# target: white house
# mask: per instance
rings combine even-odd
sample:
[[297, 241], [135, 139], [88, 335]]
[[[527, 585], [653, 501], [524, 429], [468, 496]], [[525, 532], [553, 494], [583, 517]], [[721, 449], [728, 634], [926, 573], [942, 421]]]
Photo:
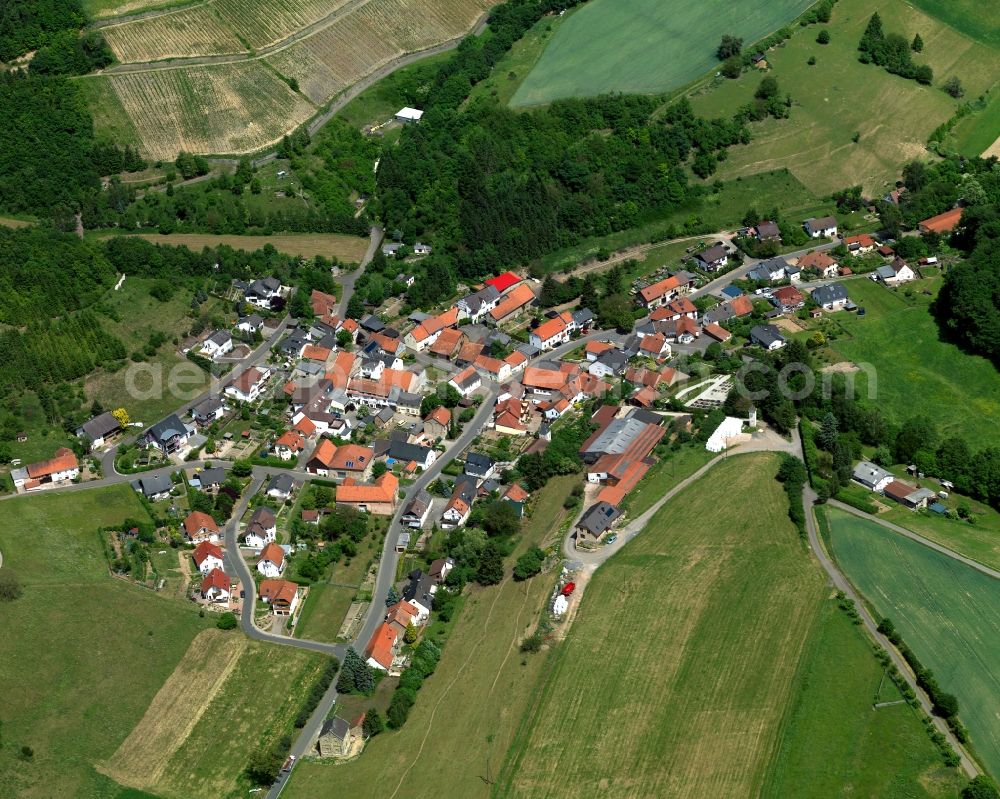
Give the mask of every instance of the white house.
[[261, 331], [265, 320], [259, 315], [255, 313], [244, 317], [240, 318], [237, 325], [237, 329], [241, 332], [249, 334], [253, 334]]
[[266, 506], [260, 506], [253, 512], [245, 532], [245, 545], [255, 549], [262, 549], [268, 544], [276, 540], [276, 520], [273, 510]]
[[221, 568], [214, 568], [205, 576], [201, 584], [200, 592], [202, 597], [209, 602], [218, 603], [225, 603], [229, 601], [231, 590], [231, 581]]
[[280, 546], [273, 542], [267, 544], [263, 549], [258, 559], [257, 566], [257, 571], [266, 578], [274, 579], [280, 577], [284, 570], [285, 564], [284, 551]]
[[195, 549], [192, 556], [197, 568], [203, 575], [207, 575], [215, 569], [222, 569], [224, 556], [223, 551], [218, 545], [208, 541], [202, 541]]
[[449, 380], [449, 384], [457, 390], [463, 397], [467, 397], [473, 393], [481, 387], [482, 381], [480, 375], [473, 366], [469, 366]]
[[245, 290], [244, 296], [246, 301], [251, 304], [261, 308], [270, 308], [272, 299], [281, 296], [281, 285], [280, 281], [273, 277], [268, 277], [263, 279], [254, 280]]
[[529, 341], [532, 346], [543, 351], [551, 349], [570, 340], [570, 335], [573, 328], [572, 316], [565, 312], [541, 324], [530, 333]]
[[840, 283], [836, 283], [819, 287], [812, 292], [811, 296], [817, 305], [828, 311], [833, 311], [842, 309], [849, 302], [849, 297], [846, 288]]
[[890, 483], [894, 481], [894, 475], [890, 472], [869, 461], [861, 461], [854, 469], [852, 473], [852, 479], [871, 491], [876, 492], [881, 492]]
[[751, 343], [762, 347], [767, 350], [776, 350], [785, 346], [786, 340], [780, 333], [776, 327], [772, 325], [759, 325], [751, 329], [750, 334], [750, 339]]
[[720, 452], [728, 448], [728, 444], [729, 440], [739, 435], [742, 430], [743, 420], [735, 417], [726, 417], [716, 430], [712, 433], [706, 444], [706, 449], [711, 452]]
[[228, 396], [241, 402], [252, 402], [259, 398], [270, 376], [270, 370], [266, 367], [261, 366], [248, 369], [225, 387], [224, 393]]
[[807, 234], [812, 238], [832, 238], [838, 235], [837, 220], [831, 216], [818, 218], [812, 218], [805, 220], [803, 226]]
[[226, 331], [220, 330], [215, 332], [204, 341], [201, 347], [201, 354], [214, 360], [224, 356], [233, 351], [233, 341], [231, 335]]

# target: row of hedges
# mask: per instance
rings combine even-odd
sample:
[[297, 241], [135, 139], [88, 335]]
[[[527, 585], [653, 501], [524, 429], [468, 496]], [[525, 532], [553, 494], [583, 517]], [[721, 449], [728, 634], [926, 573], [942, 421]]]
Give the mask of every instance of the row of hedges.
[[806, 467], [802, 462], [793, 456], [784, 454], [776, 479], [781, 483], [786, 493], [789, 504], [788, 514], [803, 541], [807, 538], [806, 517], [803, 499], [803, 492], [806, 480]]
[[877, 628], [898, 650], [910, 666], [915, 674], [918, 686], [926, 692], [931, 701], [934, 714], [944, 718], [960, 742], [964, 743], [968, 742], [968, 733], [957, 717], [959, 712], [959, 703], [956, 696], [944, 691], [937, 682], [933, 672], [924, 666], [904, 641], [891, 620], [886, 617], [881, 620]]
[[303, 728], [318, 704], [338, 673], [340, 664], [335, 657], [330, 657], [322, 673], [312, 686], [294, 722], [296, 728]]
[[410, 665], [403, 673], [392, 697], [387, 712], [388, 727], [399, 730], [405, 723], [411, 708], [416, 700], [416, 696], [425, 679], [434, 672], [441, 656], [440, 647], [428, 640], [424, 640], [415, 648]]

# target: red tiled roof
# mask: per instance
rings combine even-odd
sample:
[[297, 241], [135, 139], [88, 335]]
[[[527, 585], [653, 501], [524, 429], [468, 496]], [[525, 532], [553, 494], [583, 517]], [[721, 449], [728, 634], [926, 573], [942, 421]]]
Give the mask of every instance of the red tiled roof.
[[281, 435], [275, 442], [276, 447], [281, 446], [296, 451], [302, 451], [305, 446], [305, 442], [301, 434], [291, 430]]
[[732, 337], [731, 333], [715, 323], [709, 323], [702, 328], [706, 334], [720, 342], [728, 341]]
[[331, 369], [327, 371], [325, 377], [330, 380], [334, 387], [341, 390], [346, 388], [355, 365], [356, 357], [352, 352], [340, 351], [337, 355]]
[[450, 357], [461, 342], [464, 335], [461, 330], [454, 328], [444, 329], [430, 349], [432, 353], [447, 357]]
[[485, 281], [486, 285], [494, 286], [501, 294], [521, 281], [521, 277], [509, 271], [498, 276]]
[[311, 307], [314, 315], [320, 317], [331, 314], [336, 310], [337, 304], [337, 298], [333, 295], [313, 289], [310, 296]]
[[608, 342], [600, 341], [588, 341], [585, 347], [585, 353], [599, 356], [600, 355], [608, 351], [616, 349], [614, 345]]
[[341, 503], [361, 504], [368, 503], [394, 503], [398, 489], [398, 478], [391, 472], [386, 472], [374, 481], [372, 485], [359, 484], [351, 478], [347, 478], [336, 490], [336, 502]]
[[201, 593], [205, 594], [213, 588], [229, 592], [231, 588], [231, 580], [222, 569], [214, 568], [206, 575], [201, 584]]
[[294, 599], [297, 592], [297, 585], [287, 580], [279, 579], [269, 579], [261, 581], [259, 588], [259, 594], [261, 598], [268, 601], [273, 605], [288, 607]]
[[329, 359], [332, 353], [331, 349], [317, 345], [309, 344], [304, 347], [302, 357], [305, 359], [325, 362]]
[[27, 472], [30, 478], [41, 478], [53, 474], [79, 468], [78, 460], [74, 452], [66, 447], [58, 448], [52, 459], [28, 465]]
[[539, 388], [547, 390], [557, 390], [566, 385], [568, 377], [564, 372], [528, 366], [525, 371], [521, 381], [524, 386], [530, 388]]
[[512, 290], [490, 313], [494, 321], [499, 322], [517, 311], [535, 299], [534, 294], [528, 284], [522, 283]]
[[798, 262], [798, 266], [802, 269], [815, 269], [822, 271], [828, 267], [836, 265], [836, 261], [826, 253], [821, 251], [815, 251], [801, 257]]
[[528, 499], [530, 495], [517, 483], [513, 483], [503, 495], [506, 498], [516, 502], [522, 502]]
[[304, 416], [295, 423], [294, 429], [307, 436], [314, 434], [317, 428], [314, 424], [308, 417]]
[[916, 488], [898, 480], [894, 480], [887, 484], [883, 490], [885, 495], [898, 500], [903, 499], [916, 491]]
[[923, 232], [935, 232], [940, 233], [949, 232], [957, 227], [961, 220], [962, 215], [964, 208], [955, 208], [922, 221], [919, 223], [918, 228]]
[[196, 534], [202, 529], [204, 529], [211, 533], [218, 533], [219, 529], [214, 519], [209, 515], [200, 511], [192, 511], [185, 519], [183, 525], [185, 530], [189, 536]]
[[373, 659], [387, 670], [391, 667], [394, 655], [394, 651], [398, 638], [397, 633], [388, 622], [383, 622], [373, 634], [364, 652], [366, 659]]
[[245, 394], [249, 392], [253, 386], [260, 382], [265, 378], [264, 373], [255, 367], [244, 371], [240, 376], [229, 384], [238, 389], [240, 392]]
[[648, 303], [657, 299], [680, 286], [680, 282], [676, 276], [670, 276], [639, 291], [640, 295], [644, 302]]
[[192, 557], [198, 567], [210, 556], [222, 560], [224, 556], [223, 550], [217, 545], [207, 541], [198, 544], [193, 553]]
[[452, 420], [451, 413], [446, 407], [440, 406], [426, 416], [424, 420], [433, 421], [444, 426], [449, 426]]
[[850, 245], [855, 244], [862, 248], [874, 248], [876, 245], [876, 241], [867, 233], [856, 235], [844, 239], [844, 245], [849, 247]]
[[566, 322], [560, 317], [556, 317], [541, 324], [530, 333], [537, 336], [543, 342], [563, 333], [567, 328]]
[[262, 562], [270, 562], [280, 568], [284, 562], [284, 552], [278, 544], [271, 542], [266, 545], [262, 551], [258, 559], [258, 564]]
[[774, 291], [773, 295], [782, 305], [792, 305], [803, 302], [804, 298], [799, 290], [791, 286], [785, 286]]
[[749, 297], [744, 294], [729, 301], [729, 306], [735, 316], [742, 316], [751, 314], [753, 311], [753, 304]]

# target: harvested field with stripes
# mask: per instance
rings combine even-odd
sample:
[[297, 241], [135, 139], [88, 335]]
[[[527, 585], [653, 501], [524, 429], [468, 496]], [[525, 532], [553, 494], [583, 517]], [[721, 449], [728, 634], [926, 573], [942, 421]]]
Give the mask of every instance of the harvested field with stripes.
[[772, 454], [738, 455], [716, 465], [710, 474], [687, 488], [652, 518], [641, 535], [604, 563], [589, 582], [577, 617], [508, 754], [494, 794], [509, 797], [757, 797], [780, 740], [803, 649], [817, 622], [825, 589], [820, 569], [807, 555], [787, 517], [787, 501], [774, 478], [779, 462]]
[[123, 63], [139, 63], [173, 58], [244, 53], [247, 49], [237, 36], [225, 26], [209, 5], [204, 5], [179, 10], [157, 16], [111, 26], [103, 27], [102, 33], [118, 60]]
[[[180, 58], [172, 64], [110, 71], [80, 79], [91, 105], [98, 132], [136, 146], [150, 159], [172, 160], [180, 150], [203, 154], [243, 154], [265, 149], [305, 121], [340, 92], [402, 56], [457, 39], [467, 33], [497, 0], [211, 0], [207, 2], [101, 27], [102, 32], [122, 64], [143, 64]], [[185, 58], [214, 58], [216, 63], [184, 63]]]
[[111, 131], [132, 127], [136, 143], [150, 159], [172, 160], [180, 150], [199, 153], [238, 153], [254, 151], [278, 142], [283, 134], [308, 119], [314, 111], [313, 106], [258, 60], [237, 63], [173, 69], [99, 75], [82, 81], [92, 99], [110, 91], [122, 110], [95, 111], [95, 123], [99, 130]]
[[280, 72], [297, 80], [302, 91], [315, 103], [322, 104], [344, 89], [388, 62], [406, 53], [422, 50], [463, 35], [492, 4], [486, 0], [426, 0], [418, 4], [410, 0], [371, 0], [356, 10], [267, 59]]

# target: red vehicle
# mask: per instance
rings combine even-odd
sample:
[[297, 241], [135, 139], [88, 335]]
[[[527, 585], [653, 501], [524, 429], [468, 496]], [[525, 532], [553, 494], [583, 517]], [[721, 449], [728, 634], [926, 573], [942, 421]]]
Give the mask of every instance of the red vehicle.
[[575, 582], [568, 582], [563, 588], [561, 592], [563, 596], [568, 596], [572, 594], [575, 589]]
[[282, 772], [286, 772], [290, 771], [296, 759], [295, 755], [290, 755], [282, 766]]

